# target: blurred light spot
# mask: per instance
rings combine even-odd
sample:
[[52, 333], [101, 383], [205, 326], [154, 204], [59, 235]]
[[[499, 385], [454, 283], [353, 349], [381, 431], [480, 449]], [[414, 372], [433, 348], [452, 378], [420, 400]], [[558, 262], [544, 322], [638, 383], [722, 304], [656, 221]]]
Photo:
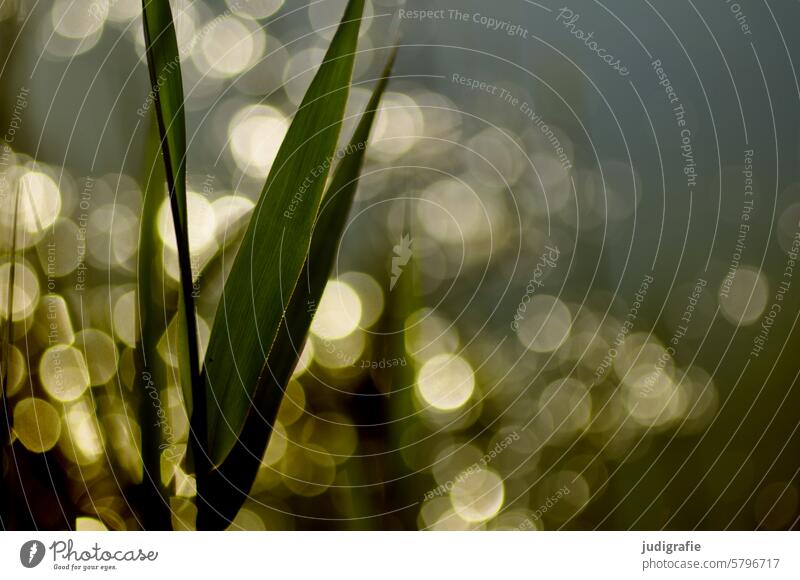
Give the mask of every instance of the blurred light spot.
[[505, 510], [492, 521], [490, 528], [493, 531], [534, 531], [541, 530], [539, 519], [532, 512], [525, 510]]
[[207, 9], [206, 5], [202, 2], [197, 0], [178, 0], [172, 8], [175, 32], [181, 60], [186, 60], [193, 49], [198, 49], [201, 45], [200, 41], [215, 24], [210, 23], [206, 24], [203, 28], [199, 28], [200, 17], [200, 13], [203, 9]]
[[575, 379], [558, 379], [545, 388], [539, 398], [539, 409], [548, 415], [552, 423], [552, 431], [554, 435], [562, 435], [567, 436], [572, 435], [584, 429], [589, 423], [591, 416], [591, 399], [586, 388], [583, 383]]
[[277, 418], [278, 422], [285, 426], [289, 426], [296, 422], [304, 413], [306, 400], [305, 393], [301, 384], [296, 380], [290, 380], [285, 390], [283, 398], [281, 402]]
[[355, 428], [347, 417], [340, 413], [325, 412], [319, 414], [315, 421], [305, 423], [313, 426], [313, 431], [307, 436], [303, 437], [303, 443], [318, 443], [320, 446], [324, 445], [326, 451], [336, 464], [341, 464], [351, 457], [355, 451], [358, 443], [358, 439]]
[[41, 305], [39, 310], [42, 321], [42, 326], [38, 333], [46, 344], [50, 345], [61, 344], [69, 345], [73, 343], [75, 339], [71, 318], [66, 300], [60, 295], [54, 294], [45, 294], [41, 300]]
[[432, 528], [443, 514], [448, 511], [452, 512], [451, 504], [448, 497], [436, 497], [422, 503], [417, 520], [417, 525], [419, 529], [423, 529]]
[[114, 305], [113, 312], [113, 325], [116, 339], [121, 341], [131, 348], [135, 348], [139, 330], [136, 299], [136, 291], [132, 290], [123, 294], [119, 297]]
[[20, 350], [14, 345], [9, 345], [9, 370], [7, 379], [6, 392], [7, 396], [13, 396], [19, 391], [25, 382], [28, 372], [26, 361], [24, 356]]
[[251, 105], [243, 108], [231, 119], [228, 129], [233, 157], [238, 167], [250, 177], [264, 179], [268, 174], [289, 126], [288, 121], [282, 113], [273, 107], [262, 105]]
[[[48, 174], [37, 171], [24, 171], [17, 182], [19, 189], [19, 209], [17, 243], [17, 248], [27, 248], [39, 241], [45, 230], [54, 224], [61, 209], [61, 194], [55, 182]], [[0, 210], [3, 224], [10, 232], [14, 222], [15, 196], [11, 196]]]
[[236, 515], [228, 530], [235, 531], [263, 531], [266, 529], [263, 521], [258, 514], [246, 508], [242, 508]]
[[76, 531], [88, 531], [93, 532], [108, 531], [108, 528], [98, 519], [84, 516], [84, 517], [76, 517], [75, 528]]
[[81, 259], [81, 244], [85, 243], [80, 238], [80, 231], [78, 227], [72, 220], [59, 217], [37, 246], [37, 250], [42, 268], [48, 276], [61, 277], [71, 274], [78, 266]]
[[134, 418], [126, 413], [112, 412], [106, 415], [104, 424], [110, 445], [108, 453], [114, 456], [120, 467], [124, 470], [136, 481], [141, 481], [143, 474], [143, 467], [138, 442], [141, 436], [141, 428]]
[[262, 464], [268, 466], [274, 466], [282, 459], [286, 451], [288, 444], [286, 431], [284, 427], [280, 422], [276, 422], [275, 424], [262, 460]]
[[483, 453], [477, 446], [470, 444], [459, 443], [450, 444], [443, 446], [441, 450], [436, 456], [431, 467], [432, 474], [437, 484], [448, 490], [450, 489], [456, 479], [463, 475], [465, 471], [475, 468], [483, 457]]
[[69, 458], [81, 465], [90, 465], [99, 459], [103, 452], [103, 441], [96, 422], [98, 420], [95, 409], [91, 408], [85, 397], [68, 406], [65, 415], [65, 430], [62, 434], [68, 441], [62, 441], [60, 447]]
[[95, 386], [102, 385], [110, 381], [117, 372], [118, 356], [116, 346], [109, 335], [99, 330], [90, 328], [79, 332], [75, 335], [75, 346], [82, 351], [87, 362], [91, 385]]
[[111, 230], [113, 226], [115, 211], [115, 204], [105, 204], [91, 210], [86, 228], [86, 241], [85, 246], [87, 257], [91, 265], [100, 269], [106, 270], [117, 265], [112, 251], [113, 241]]
[[[579, 514], [587, 505], [591, 497], [591, 489], [585, 477], [574, 471], [564, 470], [553, 474], [547, 477], [540, 488], [538, 496], [535, 501], [538, 505], [546, 507], [545, 517], [558, 521], [564, 521]], [[550, 507], [548, 509], [548, 499]]]
[[[526, 150], [536, 155], [544, 155], [549, 156], [558, 161], [559, 165], [563, 167], [569, 160], [574, 160], [575, 156], [574, 146], [568, 133], [553, 124], [549, 124], [549, 131], [543, 131], [542, 128], [533, 124], [524, 132], [523, 139], [527, 145]], [[553, 144], [551, 140], [555, 136], [564, 152], [559, 152], [553, 148]]]
[[765, 275], [750, 267], [741, 267], [736, 270], [727, 295], [723, 295], [724, 285], [720, 291], [719, 302], [723, 315], [732, 323], [736, 325], [748, 325], [758, 321], [767, 305], [769, 287]]
[[104, 3], [108, 5], [108, 20], [119, 23], [126, 23], [142, 14], [142, 8], [139, 3], [116, 0], [93, 0], [98, 3]]
[[406, 336], [405, 341], [407, 351], [419, 361], [423, 362], [437, 355], [455, 351], [459, 344], [459, 337], [454, 325], [428, 308], [423, 308], [413, 313], [406, 322]]
[[501, 130], [494, 128], [486, 128], [470, 139], [467, 143], [469, 164], [471, 173], [485, 186], [504, 188], [513, 183], [519, 178], [525, 167], [526, 160], [511, 137]]
[[[462, 116], [458, 108], [452, 100], [445, 95], [432, 91], [421, 90], [415, 94], [415, 101], [420, 104], [424, 119], [424, 125], [431, 135], [437, 135], [446, 136], [448, 140], [459, 142], [462, 134]], [[452, 143], [431, 141], [426, 144], [434, 155], [444, 155], [454, 147]]]
[[[14, 266], [14, 285], [12, 309], [11, 314], [15, 322], [28, 318], [34, 311], [39, 301], [39, 280], [35, 273], [26, 263], [16, 262]], [[10, 262], [0, 265], [0, 312], [4, 318], [8, 319], [8, 291], [12, 266]]]
[[407, 95], [395, 92], [385, 92], [376, 119], [370, 146], [370, 155], [381, 161], [387, 162], [394, 160], [410, 150], [424, 133], [424, 126], [425, 120], [415, 100]]
[[254, 207], [254, 203], [250, 200], [242, 196], [231, 195], [222, 197], [216, 200], [211, 204], [216, 217], [216, 232], [215, 237], [223, 244], [236, 237], [246, 226], [250, 215]]
[[279, 10], [283, 4], [285, 0], [247, 0], [245, 3], [238, 0], [226, 0], [227, 5], [232, 12], [239, 16], [254, 19], [263, 19], [268, 17]]
[[[568, 203], [574, 199], [569, 169], [565, 169], [559, 158], [548, 152], [542, 152], [531, 155], [535, 172], [530, 175], [532, 186], [532, 199], [536, 201], [531, 207], [531, 213], [544, 216], [547, 212], [554, 213], [564, 210]], [[594, 182], [587, 178], [581, 182], [584, 197], [591, 196], [594, 188]], [[523, 203], [527, 200], [523, 199]]]
[[138, 249], [139, 235], [139, 221], [135, 213], [131, 209], [116, 203], [112, 216], [109, 231], [113, 253], [114, 264], [125, 264], [131, 261], [135, 258]]
[[623, 381], [635, 382], [638, 378], [627, 376], [635, 366], [648, 367], [652, 370], [658, 365], [662, 368], [662, 371], [672, 375], [675, 366], [674, 361], [665, 348], [657, 339], [644, 332], [629, 334], [617, 349], [617, 354], [613, 361], [615, 374]]
[[434, 184], [423, 192], [422, 196], [425, 202], [417, 204], [417, 216], [428, 234], [435, 239], [443, 243], [455, 245], [470, 245], [476, 237], [481, 239], [490, 237], [490, 230], [485, 208], [474, 192], [462, 183], [454, 181], [441, 181]]
[[560, 347], [569, 336], [572, 322], [572, 318], [569, 308], [559, 299], [553, 296], [541, 295], [533, 298], [527, 305], [523, 319], [519, 321], [517, 336], [520, 342], [527, 348], [535, 352], [550, 352]]
[[[189, 246], [192, 254], [199, 254], [215, 243], [216, 223], [216, 215], [211, 204], [201, 193], [189, 192], [187, 198], [187, 202], [189, 221]], [[158, 214], [158, 226], [160, 235], [166, 246], [172, 250], [177, 251], [177, 243], [169, 200], [165, 200], [160, 207]]]
[[504, 498], [504, 485], [499, 475], [489, 469], [477, 469], [466, 474], [455, 481], [450, 495], [451, 503], [456, 514], [467, 522], [483, 522], [497, 515], [503, 504]]
[[53, 60], [71, 60], [82, 54], [86, 53], [94, 48], [98, 43], [102, 35], [102, 27], [87, 37], [76, 39], [68, 38], [55, 33], [52, 27], [52, 23], [48, 19], [38, 32], [38, 38], [40, 49], [45, 57], [52, 57]]
[[306, 340], [292, 375], [293, 378], [298, 377], [307, 371], [314, 358], [314, 347], [311, 340]]
[[109, 2], [98, 0], [55, 0], [51, 10], [51, 18], [54, 29], [59, 35], [72, 39], [83, 39], [102, 29], [108, 14]]
[[320, 365], [330, 370], [344, 369], [349, 367], [357, 369], [366, 345], [365, 333], [359, 330], [351, 333], [343, 338], [333, 340], [320, 338], [313, 335], [315, 361]]
[[290, 100], [294, 105], [299, 105], [324, 57], [325, 53], [324, 49], [316, 47], [312, 47], [298, 52], [292, 55], [284, 67], [282, 77], [283, 83], [282, 87]]
[[14, 408], [13, 417], [14, 431], [22, 444], [30, 451], [40, 453], [47, 451], [57, 443], [61, 430], [61, 424], [59, 414], [55, 407], [43, 399], [35, 398], [26, 398], [17, 403]]
[[360, 298], [361, 310], [360, 327], [365, 329], [370, 327], [377, 322], [383, 312], [384, 304], [384, 296], [381, 287], [373, 277], [367, 274], [359, 272], [348, 272], [339, 276], [338, 280], [352, 287], [358, 294]]
[[639, 424], [649, 426], [661, 425], [681, 417], [687, 406], [687, 398], [677, 386], [667, 372], [651, 365], [640, 365], [632, 368], [626, 375], [624, 397], [625, 405], [632, 418]]
[[[19, 217], [18, 227], [23, 228], [30, 234], [38, 233], [52, 226], [58, 217], [61, 207], [61, 193], [57, 185], [49, 175], [36, 171], [27, 171], [19, 179], [20, 196], [19, 203]], [[8, 204], [7, 212], [13, 217], [14, 204]]]
[[71, 346], [61, 345], [56, 345], [47, 349], [42, 356], [39, 367], [40, 379], [44, 388], [50, 396], [61, 402], [71, 401], [80, 397], [90, 385], [90, 379], [88, 369], [83, 354], [77, 349]]
[[327, 284], [311, 324], [311, 332], [321, 339], [334, 340], [346, 337], [358, 328], [362, 311], [360, 298], [350, 285], [342, 281], [331, 280]]
[[423, 401], [436, 409], [448, 411], [456, 409], [465, 404], [471, 397], [475, 386], [474, 375], [472, 368], [467, 361], [459, 356], [450, 354], [441, 354], [430, 359], [421, 367], [417, 379], [417, 389]]
[[717, 389], [709, 374], [698, 367], [692, 366], [683, 381], [690, 384], [685, 388], [690, 391], [692, 401], [686, 404], [689, 408], [686, 415], [687, 421], [686, 429], [690, 430], [694, 427], [698, 431], [706, 427], [713, 419], [719, 408], [719, 397]]
[[111, 267], [122, 267], [133, 273], [135, 269], [135, 257], [138, 249], [139, 235], [139, 222], [136, 212], [120, 203], [113, 202], [100, 205], [91, 211], [86, 230], [86, 240], [83, 245], [92, 265], [104, 269]]
[[452, 509], [446, 509], [439, 517], [430, 529], [433, 531], [466, 531], [475, 530], [479, 524], [464, 520], [457, 512]]
[[[602, 362], [603, 358], [609, 349], [608, 343], [603, 340], [597, 333], [589, 331], [586, 331], [572, 334], [570, 340], [561, 348], [566, 360], [578, 362], [586, 368], [594, 371]], [[573, 324], [573, 331], [576, 329]]]
[[214, 21], [214, 26], [208, 26], [200, 40], [200, 50], [192, 51], [193, 61], [200, 71], [207, 74], [213, 78], [226, 78], [234, 76], [244, 71], [262, 56], [266, 43], [266, 39], [263, 31], [260, 27], [233, 17], [228, 17]]

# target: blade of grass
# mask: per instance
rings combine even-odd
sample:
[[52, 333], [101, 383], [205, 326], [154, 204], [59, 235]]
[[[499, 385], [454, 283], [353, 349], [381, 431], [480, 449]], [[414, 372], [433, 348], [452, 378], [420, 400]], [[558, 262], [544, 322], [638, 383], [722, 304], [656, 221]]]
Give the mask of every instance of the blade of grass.
[[311, 240], [311, 232], [337, 142], [350, 84], [364, 0], [349, 0], [342, 20], [278, 152], [225, 285], [215, 318], [205, 360], [204, 377], [207, 384], [209, 449], [214, 465], [219, 465], [233, 446], [243, 427], [258, 384], [258, 379], [279, 330], [285, 309], [300, 275]]
[[161, 469], [162, 420], [158, 416], [152, 393], [162, 397], [166, 376], [164, 365], [157, 350], [158, 341], [166, 329], [166, 305], [159, 306], [159, 267], [161, 261], [153, 258], [160, 255], [162, 247], [157, 229], [157, 214], [163, 194], [164, 170], [159, 159], [160, 137], [153, 117], [146, 136], [144, 197], [140, 224], [137, 274], [137, 288], [139, 320], [141, 330], [137, 353], [137, 372], [140, 387], [138, 412], [140, 425], [143, 469], [142, 480], [136, 494], [137, 509], [144, 530], [167, 530], [171, 528], [171, 517], [166, 489], [162, 484]]
[[198, 508], [198, 529], [222, 529], [228, 526], [244, 502], [256, 476], [269, 440], [286, 385], [295, 367], [313, 316], [313, 308], [308, 307], [319, 302], [334, 264], [339, 241], [343, 233], [356, 191], [369, 137], [375, 116], [390, 75], [396, 53], [393, 49], [382, 75], [353, 134], [346, 154], [337, 166], [323, 200], [301, 276], [293, 292], [265, 367], [261, 373], [253, 407], [251, 408], [240, 436], [236, 440], [231, 451], [219, 467], [211, 472], [207, 480], [207, 488], [201, 491], [205, 500]]
[[151, 93], [157, 118], [171, 210], [177, 244], [181, 291], [179, 295], [178, 320], [178, 355], [181, 384], [190, 418], [190, 446], [197, 476], [201, 478], [208, 470], [209, 464], [207, 453], [206, 399], [200, 371], [197, 324], [192, 291], [192, 275], [188, 231], [188, 216], [186, 186], [186, 138], [184, 104], [180, 59], [171, 11], [168, 0], [142, 0], [145, 43], [151, 86]]

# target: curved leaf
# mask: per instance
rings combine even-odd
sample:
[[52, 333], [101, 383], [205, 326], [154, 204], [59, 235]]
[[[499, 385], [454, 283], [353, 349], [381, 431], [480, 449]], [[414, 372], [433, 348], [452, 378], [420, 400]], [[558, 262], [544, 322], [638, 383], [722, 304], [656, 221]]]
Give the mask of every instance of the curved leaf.
[[396, 53], [394, 49], [379, 82], [375, 88], [343, 158], [338, 164], [324, 198], [313, 232], [309, 253], [305, 261], [300, 279], [294, 290], [265, 368], [261, 374], [254, 402], [239, 438], [222, 464], [209, 475], [206, 488], [200, 490], [205, 501], [198, 506], [198, 529], [221, 529], [228, 526], [244, 502], [256, 476], [272, 431], [285, 388], [295, 367], [313, 316], [313, 308], [308, 307], [319, 302], [335, 260], [337, 250], [356, 191], [369, 137], [377, 109], [388, 81]]
[[338, 29], [278, 152], [225, 285], [215, 318], [205, 361], [204, 376], [207, 385], [209, 450], [216, 465], [229, 453], [242, 429], [267, 357], [277, 334], [309, 248], [311, 232], [338, 137], [348, 95], [364, 0], [350, 0]]

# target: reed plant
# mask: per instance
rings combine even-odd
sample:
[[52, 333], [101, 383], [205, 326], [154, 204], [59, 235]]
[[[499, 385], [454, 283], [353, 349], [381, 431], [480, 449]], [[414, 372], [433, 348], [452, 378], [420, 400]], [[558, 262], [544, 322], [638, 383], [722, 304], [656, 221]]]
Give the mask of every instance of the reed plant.
[[[165, 310], [157, 295], [158, 261], [153, 259], [157, 242], [156, 215], [166, 189], [177, 246], [180, 280], [177, 310], [177, 341], [178, 377], [190, 426], [186, 470], [194, 475], [197, 487], [197, 529], [223, 529], [229, 526], [247, 497], [269, 441], [282, 397], [297, 361], [314, 312], [308, 307], [321, 299], [357, 187], [372, 125], [391, 71], [395, 52], [391, 54], [347, 147], [337, 150], [351, 84], [364, 0], [350, 0], [324, 58], [297, 111], [274, 160], [224, 284], [205, 355], [201, 360], [193, 285], [198, 273], [192, 271], [186, 177], [187, 159], [185, 104], [177, 39], [168, 0], [143, 0], [144, 36], [157, 136], [149, 150], [149, 177], [141, 219], [139, 258], [139, 308], [142, 329], [138, 361], [141, 392], [148, 388], [147, 382], [165, 378], [154, 346], [164, 331]], [[169, 493], [160, 481], [162, 435], [152, 420], [153, 406], [141, 403], [144, 474], [138, 496], [144, 526], [161, 530], [170, 526]]]

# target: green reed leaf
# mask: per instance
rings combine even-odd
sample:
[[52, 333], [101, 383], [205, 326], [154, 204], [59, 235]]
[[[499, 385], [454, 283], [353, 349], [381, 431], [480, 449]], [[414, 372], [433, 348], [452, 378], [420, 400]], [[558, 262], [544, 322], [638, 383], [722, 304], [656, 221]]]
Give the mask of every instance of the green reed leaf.
[[196, 316], [192, 291], [192, 277], [188, 230], [188, 218], [186, 184], [186, 136], [183, 93], [180, 58], [170, 6], [168, 0], [142, 0], [145, 44], [151, 88], [148, 101], [153, 103], [157, 119], [173, 223], [177, 244], [181, 291], [179, 295], [178, 318], [178, 355], [181, 384], [188, 409], [191, 414], [191, 446], [198, 476], [202, 477], [208, 464], [206, 452], [207, 438], [206, 429], [205, 390], [201, 381]]
[[286, 386], [295, 367], [313, 316], [313, 305], [318, 304], [335, 261], [339, 241], [343, 233], [356, 191], [369, 137], [375, 116], [390, 75], [396, 52], [392, 50], [388, 62], [345, 151], [345, 155], [337, 166], [323, 200], [313, 231], [309, 252], [302, 269], [300, 278], [293, 292], [265, 367], [261, 373], [253, 407], [251, 408], [242, 431], [222, 464], [209, 475], [207, 488], [200, 490], [206, 502], [198, 507], [198, 529], [220, 529], [228, 526], [244, 502], [256, 476], [271, 433]]
[[308, 252], [312, 230], [337, 142], [349, 90], [364, 0], [350, 0], [338, 29], [276, 156], [225, 285], [215, 318], [205, 361], [204, 374], [209, 399], [208, 407], [209, 450], [215, 464], [219, 465], [232, 448], [243, 427], [255, 395], [259, 377], [276, 337]]

